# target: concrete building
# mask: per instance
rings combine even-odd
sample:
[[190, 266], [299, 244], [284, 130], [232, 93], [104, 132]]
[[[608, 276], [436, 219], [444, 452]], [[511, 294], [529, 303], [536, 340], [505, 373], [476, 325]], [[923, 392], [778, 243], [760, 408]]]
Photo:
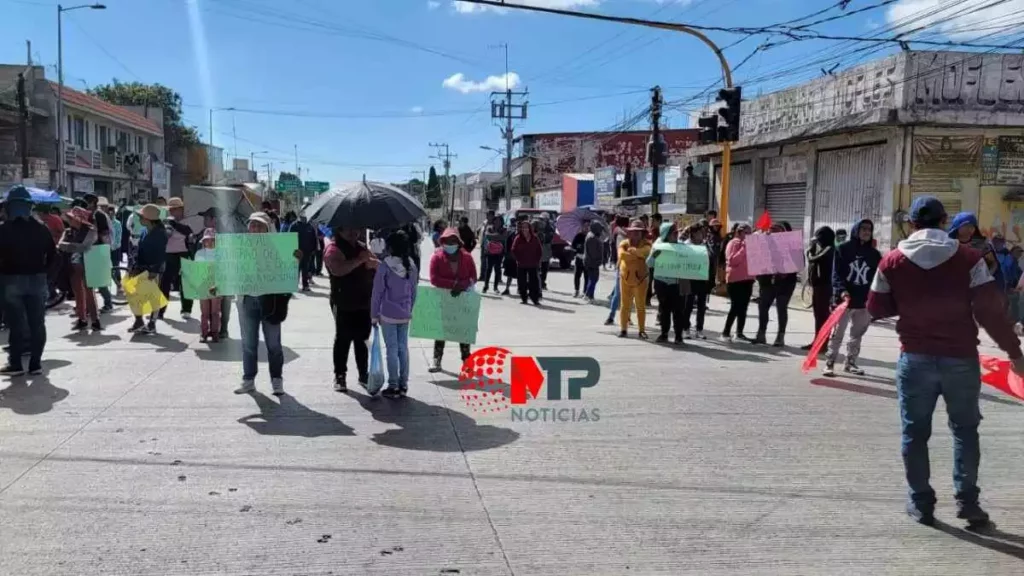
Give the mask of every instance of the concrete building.
[[[161, 109], [150, 107], [127, 107], [117, 106], [65, 86], [62, 91], [64, 120], [62, 134], [57, 135], [57, 84], [46, 79], [42, 66], [0, 65], [0, 86], [14, 85], [18, 73], [25, 73], [30, 113], [29, 153], [32, 176], [38, 186], [55, 189], [60, 183], [58, 168], [64, 166], [64, 194], [75, 195], [93, 192], [115, 201], [131, 196], [133, 192], [148, 192], [153, 190], [154, 164], [158, 165], [158, 185], [165, 180], [163, 117]], [[20, 167], [20, 155], [10, 143], [16, 140], [16, 132], [9, 131], [9, 116], [0, 131], [0, 165], [7, 167], [14, 163]], [[6, 167], [0, 175], [0, 184], [11, 179], [11, 171]]]
[[[961, 210], [977, 212], [984, 233], [1002, 232], [1012, 244], [1024, 241], [1024, 58], [1019, 54], [908, 51], [742, 103], [741, 138], [733, 148], [728, 221], [752, 221], [767, 209], [774, 220], [786, 220], [807, 234], [818, 227], [849, 228], [857, 218], [873, 218], [880, 249], [889, 249], [908, 234], [907, 211], [914, 197], [928, 193], [940, 197], [951, 214]], [[721, 156], [718, 146], [701, 146], [690, 149], [691, 157], [711, 161], [716, 203], [720, 201]]]
[[468, 217], [471, 225], [475, 229], [481, 225], [488, 209], [497, 209], [497, 203], [492, 194], [492, 184], [504, 178], [501, 172], [474, 172], [454, 175], [454, 210], [457, 218], [464, 216]]

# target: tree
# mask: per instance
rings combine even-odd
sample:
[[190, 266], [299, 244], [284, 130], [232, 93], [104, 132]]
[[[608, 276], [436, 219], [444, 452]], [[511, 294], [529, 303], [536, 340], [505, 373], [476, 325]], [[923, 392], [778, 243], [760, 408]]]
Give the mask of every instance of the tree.
[[425, 208], [435, 209], [442, 207], [443, 201], [440, 183], [435, 169], [432, 165], [429, 171], [426, 192], [426, 199]]
[[182, 100], [180, 95], [171, 89], [159, 84], [145, 84], [138, 82], [123, 83], [114, 78], [111, 84], [101, 85], [89, 90], [89, 93], [109, 103], [121, 106], [139, 106], [160, 107], [163, 112], [165, 147], [165, 158], [169, 158], [171, 150], [200, 144], [199, 134], [195, 127], [185, 125], [182, 119]]
[[299, 177], [292, 173], [283, 171], [279, 173], [279, 181], [301, 181]]

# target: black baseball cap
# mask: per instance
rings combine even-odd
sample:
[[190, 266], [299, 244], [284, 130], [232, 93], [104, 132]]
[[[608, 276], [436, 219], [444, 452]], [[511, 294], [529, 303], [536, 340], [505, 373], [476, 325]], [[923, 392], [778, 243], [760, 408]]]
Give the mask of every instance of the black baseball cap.
[[215, 207], [211, 207], [204, 211], [199, 213], [199, 216], [216, 218], [220, 216], [220, 211]]

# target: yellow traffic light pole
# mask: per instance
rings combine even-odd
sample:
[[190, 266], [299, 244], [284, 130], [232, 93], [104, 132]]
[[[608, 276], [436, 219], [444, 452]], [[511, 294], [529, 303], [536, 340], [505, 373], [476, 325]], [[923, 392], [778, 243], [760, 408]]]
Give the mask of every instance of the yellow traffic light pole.
[[[500, 8], [506, 8], [548, 13], [581, 18], [621, 23], [685, 33], [694, 36], [710, 47], [719, 59], [726, 89], [733, 89], [733, 85], [731, 69], [721, 49], [703, 33], [686, 25], [625, 17], [620, 17], [552, 8], [511, 4], [496, 0], [461, 0], [467, 3], [485, 5]], [[720, 220], [723, 224], [723, 232], [728, 230], [728, 211], [731, 156], [731, 142], [725, 141], [722, 145], [721, 199], [719, 209]]]

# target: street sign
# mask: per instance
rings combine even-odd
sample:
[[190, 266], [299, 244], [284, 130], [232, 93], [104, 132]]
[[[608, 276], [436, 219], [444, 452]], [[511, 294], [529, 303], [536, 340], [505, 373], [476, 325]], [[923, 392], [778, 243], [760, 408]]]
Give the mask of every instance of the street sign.
[[326, 192], [330, 189], [330, 182], [316, 181], [305, 181], [305, 192], [311, 194], [315, 195]]
[[294, 193], [302, 190], [302, 182], [298, 180], [283, 180], [285, 181], [278, 180], [275, 184], [275, 190], [280, 193]]

